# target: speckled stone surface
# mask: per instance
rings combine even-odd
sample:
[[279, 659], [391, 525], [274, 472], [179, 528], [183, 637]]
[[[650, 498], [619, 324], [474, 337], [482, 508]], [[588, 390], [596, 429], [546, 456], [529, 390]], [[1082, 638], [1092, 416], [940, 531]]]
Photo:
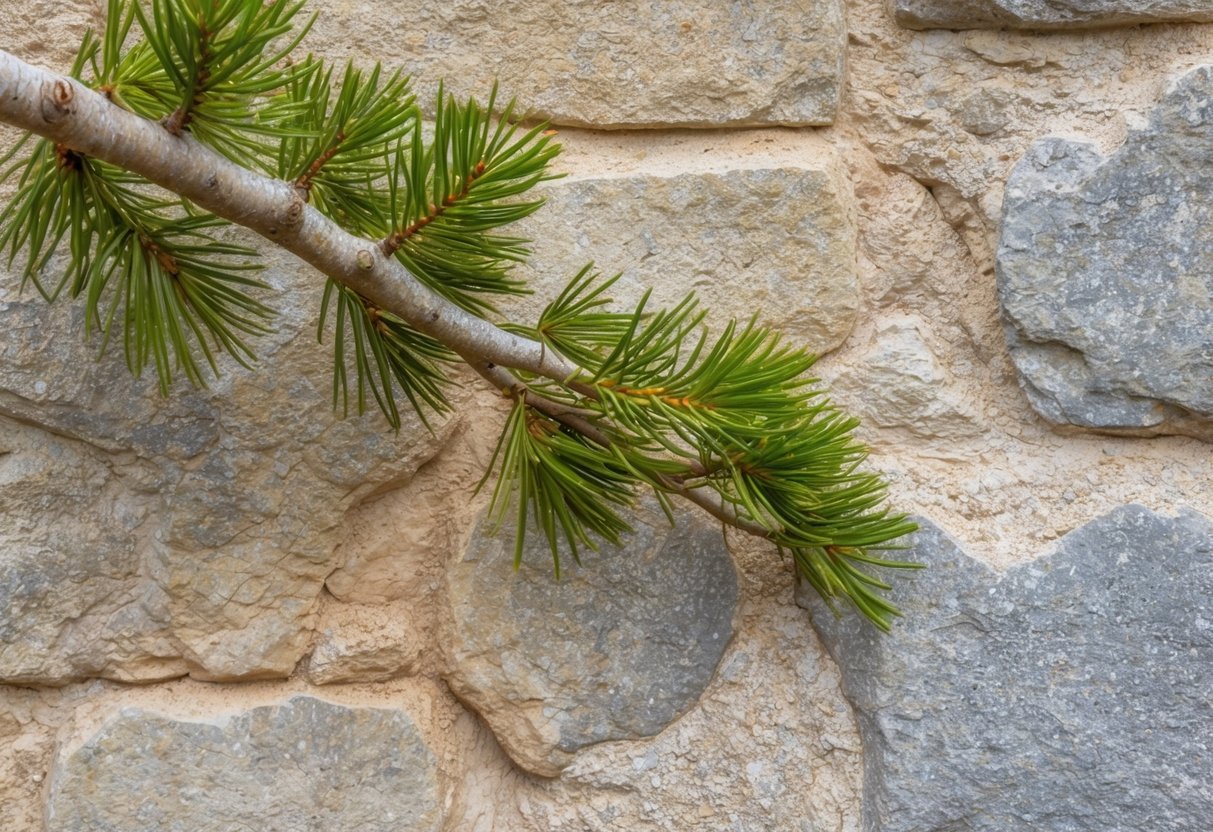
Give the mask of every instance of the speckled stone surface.
[[894, 11], [897, 23], [915, 29], [938, 28], [963, 29], [980, 28], [1051, 29], [1078, 29], [1165, 22], [1213, 22], [1213, 12], [1207, 0], [894, 0]]
[[390, 66], [401, 66], [414, 77], [423, 107], [430, 105], [439, 82], [445, 80], [447, 92], [484, 98], [496, 81], [505, 99], [516, 96], [520, 110], [555, 123], [606, 128], [678, 126], [821, 125], [833, 122], [843, 82], [846, 33], [843, 0], [771, 0], [724, 3], [713, 0], [644, 0], [624, 3], [595, 0], [543, 0], [503, 3], [498, 0], [422, 0], [409, 6], [407, 25], [385, 25], [384, 5], [374, 0], [340, 0], [316, 7], [322, 16], [306, 45], [332, 58], [372, 56]]
[[1130, 504], [1096, 519], [1063, 537], [1053, 552], [1001, 574], [970, 558], [949, 535], [925, 520], [906, 557], [929, 565], [916, 579], [899, 579], [894, 598], [906, 614], [885, 637], [854, 614], [836, 618], [806, 591], [800, 597], [843, 674], [844, 693], [856, 709], [864, 745], [863, 827], [868, 832], [1003, 832], [1020, 829], [1098, 832], [1109, 830], [1204, 830], [1213, 812], [1213, 704], [1208, 696], [1213, 655], [1213, 526], [1205, 516], [1187, 509], [1172, 517]]
[[463, 556], [447, 572], [455, 627], [443, 641], [452, 668], [448, 680], [454, 692], [481, 714], [515, 761], [529, 770], [552, 777], [571, 762], [577, 749], [599, 742], [652, 736], [697, 702], [732, 636], [738, 593], [736, 573], [719, 529], [695, 516], [680, 515], [680, 525], [672, 530], [662, 514], [646, 511], [637, 517], [623, 547], [603, 546], [599, 552], [583, 552], [580, 568], [565, 556], [559, 582], [553, 576], [546, 540], [537, 532], [528, 537], [522, 570], [512, 573], [513, 533], [510, 529], [486, 536], [483, 524]]
[[134, 709], [125, 709], [79, 747], [58, 757], [52, 776], [47, 823], [48, 832], [221, 832], [232, 830], [279, 830], [283, 832], [437, 832], [442, 822], [436, 761], [405, 711], [343, 706], [299, 695], [278, 705], [261, 707], [205, 722], [174, 719]]
[[265, 280], [274, 287], [262, 296], [279, 311], [274, 332], [258, 340], [259, 367], [248, 371], [228, 361], [208, 390], [193, 390], [181, 379], [167, 398], [160, 395], [153, 377], [131, 378], [118, 342], [98, 361], [99, 338], [85, 339], [82, 305], [65, 299], [50, 307], [31, 291], [20, 292], [18, 276], [0, 272], [0, 478], [0, 660], [0, 682], [55, 685], [97, 675], [138, 682], [187, 674], [210, 679], [285, 677], [310, 647], [309, 620], [326, 575], [332, 571], [333, 531], [350, 505], [375, 488], [402, 481], [439, 450], [451, 424], [440, 418], [432, 435], [410, 413], [400, 434], [393, 434], [377, 413], [344, 420], [332, 410], [331, 354], [314, 336], [323, 281], [287, 255], [268, 252]]
[[1213, 206], [1206, 196], [1213, 187], [1213, 67], [1202, 67], [1180, 79], [1153, 112], [1149, 126], [1130, 135], [1121, 148], [1105, 159], [1092, 145], [1053, 137], [1037, 142], [1014, 168], [1006, 190], [997, 266], [999, 292], [1011, 350], [1023, 386], [1036, 410], [1053, 422], [1080, 427], [1153, 433], [1178, 432], [1213, 438]]
[[818, 353], [837, 348], [854, 328], [860, 306], [855, 230], [851, 221], [852, 199], [849, 185], [837, 171], [835, 154], [827, 152], [805, 158], [800, 166], [729, 167], [693, 173], [643, 169], [625, 176], [568, 178], [544, 186], [545, 209], [518, 225], [522, 234], [535, 240], [533, 258], [523, 271], [536, 291], [536, 299], [556, 297], [569, 279], [591, 260], [607, 273], [624, 272], [610, 293], [621, 305], [636, 303], [647, 288], [653, 291], [651, 303], [672, 306], [693, 290], [709, 312], [708, 324], [720, 328], [730, 317], [745, 320], [757, 312], [764, 323], [779, 328], [789, 337]]

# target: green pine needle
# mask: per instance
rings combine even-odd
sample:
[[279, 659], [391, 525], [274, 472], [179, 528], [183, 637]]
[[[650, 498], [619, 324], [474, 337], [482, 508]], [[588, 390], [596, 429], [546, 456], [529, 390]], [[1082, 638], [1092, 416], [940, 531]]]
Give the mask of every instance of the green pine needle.
[[435, 291], [472, 313], [484, 315], [496, 311], [486, 295], [515, 295], [527, 292], [523, 284], [512, 277], [512, 267], [528, 257], [528, 240], [491, 233], [496, 229], [530, 215], [542, 205], [542, 200], [519, 201], [515, 198], [551, 176], [546, 167], [559, 151], [542, 124], [520, 134], [513, 120], [513, 103], [495, 117], [496, 90], [495, 86], [484, 108], [474, 98], [462, 103], [438, 90], [432, 139], [427, 142], [419, 126], [398, 148], [393, 158], [391, 213], [397, 223], [385, 243], [405, 267]]
[[494, 491], [489, 515], [493, 524], [500, 526], [511, 504], [515, 506], [515, 569], [521, 564], [529, 516], [547, 538], [556, 577], [561, 577], [561, 550], [565, 545], [580, 565], [580, 545], [596, 551], [600, 540], [619, 545], [623, 534], [633, 530], [617, 513], [615, 507], [633, 507], [637, 478], [608, 450], [596, 446], [518, 400], [511, 411], [487, 471], [491, 472], [499, 456], [502, 468]]
[[443, 388], [450, 382], [436, 362], [454, 362], [457, 356], [433, 339], [414, 330], [396, 316], [377, 308], [348, 288], [330, 280], [326, 283], [317, 335], [323, 341], [330, 308], [334, 306], [334, 359], [333, 404], [348, 416], [351, 396], [349, 380], [351, 369], [355, 378], [355, 406], [359, 416], [367, 410], [369, 393], [394, 430], [401, 429], [401, 417], [395, 391], [399, 387], [422, 422], [429, 428], [427, 410], [439, 414], [449, 412], [450, 406]]

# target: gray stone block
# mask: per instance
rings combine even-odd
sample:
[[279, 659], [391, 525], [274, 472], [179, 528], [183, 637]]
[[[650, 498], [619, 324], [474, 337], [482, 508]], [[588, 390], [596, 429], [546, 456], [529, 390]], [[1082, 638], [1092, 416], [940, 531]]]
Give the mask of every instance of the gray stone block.
[[652, 736], [697, 702], [732, 636], [738, 590], [735, 569], [718, 528], [695, 517], [682, 517], [674, 530], [660, 513], [647, 512], [637, 517], [623, 547], [603, 546], [599, 552], [583, 552], [581, 568], [563, 557], [561, 580], [555, 580], [545, 537], [531, 529], [521, 570], [512, 573], [513, 531], [507, 528], [493, 536], [478, 528], [466, 553], [447, 571], [454, 625], [443, 639], [451, 668], [448, 681], [457, 695], [482, 715], [514, 760], [533, 772], [553, 777], [571, 762], [576, 751], [592, 743]]
[[1209, 697], [1213, 659], [1213, 523], [1190, 509], [1172, 518], [1132, 505], [1118, 508], [1063, 537], [1052, 553], [999, 574], [969, 557], [941, 529], [924, 520], [907, 558], [929, 565], [917, 578], [898, 580], [893, 598], [906, 613], [891, 636], [882, 636], [856, 616], [835, 617], [807, 591], [800, 602], [812, 609], [815, 626], [842, 670], [845, 695], [857, 710], [865, 757], [863, 825], [866, 832], [1003, 832], [1024, 829], [1075, 832], [1205, 830], [1213, 811], [1213, 704]]
[[1213, 437], [1213, 204], [1208, 199], [1213, 183], [1213, 68], [1204, 66], [1181, 79], [1154, 111], [1148, 128], [1132, 133], [1121, 148], [1105, 159], [1091, 145], [1052, 137], [1037, 142], [1014, 168], [1006, 189], [997, 265], [998, 287], [1011, 353], [1033, 407], [1050, 421], [1085, 428], [1142, 433], [1180, 433]]
[[314, 331], [323, 281], [284, 254], [267, 253], [265, 278], [274, 288], [264, 297], [279, 310], [275, 331], [255, 344], [262, 362], [255, 372], [224, 362], [224, 375], [207, 390], [192, 390], [182, 379], [168, 399], [159, 394], [150, 368], [141, 379], [132, 378], [123, 360], [120, 334], [98, 361], [99, 339], [85, 340], [82, 304], [64, 300], [50, 307], [0, 267], [0, 458], [0, 602], [0, 655], [0, 682], [56, 685], [97, 675], [128, 681], [149, 681], [187, 674], [210, 679], [285, 677], [309, 648], [311, 615], [325, 577], [332, 569], [333, 532], [352, 503], [375, 490], [405, 480], [440, 448], [454, 421], [439, 418], [433, 435], [411, 415], [395, 435], [377, 413], [343, 421], [331, 408], [331, 347], [315, 343]]
[[59, 757], [52, 772], [47, 821], [48, 832], [220, 832], [249, 829], [289, 832], [437, 832], [442, 822], [436, 759], [404, 711], [347, 707], [300, 695], [279, 705], [265, 706], [208, 721], [179, 720], [127, 708], [77, 748]]
[[1207, 0], [894, 0], [894, 13], [898, 24], [915, 29], [940, 28], [961, 29], [984, 28], [1045, 29], [1078, 29], [1163, 22], [1213, 22], [1213, 10]]

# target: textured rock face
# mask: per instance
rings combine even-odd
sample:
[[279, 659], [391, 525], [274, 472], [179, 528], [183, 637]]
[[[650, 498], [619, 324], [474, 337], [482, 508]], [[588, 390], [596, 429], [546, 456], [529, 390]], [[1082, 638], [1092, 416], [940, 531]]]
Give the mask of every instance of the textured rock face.
[[821, 125], [833, 121], [842, 80], [846, 36], [842, 0], [778, 0], [756, 4], [691, 0], [602, 3], [595, 0], [544, 0], [503, 6], [494, 0], [428, 0], [411, 6], [407, 26], [384, 25], [383, 6], [366, 0], [345, 0], [326, 5], [308, 47], [333, 56], [375, 56], [386, 64], [403, 66], [417, 80], [420, 99], [428, 105], [440, 79], [445, 78], [448, 91], [485, 97], [496, 79], [506, 99], [516, 96], [521, 110], [559, 124], [613, 127], [760, 125]]
[[923, 335], [928, 329], [926, 322], [916, 316], [891, 316], [877, 328], [869, 346], [854, 365], [835, 377], [830, 386], [833, 399], [848, 411], [860, 416], [865, 424], [900, 429], [924, 438], [959, 439], [977, 433], [976, 420], [970, 403], [951, 387], [949, 376]]
[[618, 830], [718, 832], [722, 830], [773, 831], [857, 830], [861, 752], [853, 715], [840, 696], [838, 673], [810, 626], [807, 615], [792, 602], [791, 581], [778, 580], [768, 603], [746, 605], [739, 631], [698, 705], [653, 739], [604, 743], [582, 750], [558, 780], [535, 783], [522, 802], [522, 822], [499, 821], [493, 830], [612, 832]]
[[317, 642], [307, 662], [306, 673], [309, 681], [318, 685], [353, 682], [381, 681], [415, 672], [422, 650], [421, 635], [408, 610], [399, 605], [388, 607], [363, 607], [355, 605], [337, 605], [319, 629]]
[[186, 830], [273, 829], [324, 832], [437, 832], [442, 822], [436, 761], [409, 716], [402, 711], [345, 707], [302, 695], [277, 706], [260, 707], [211, 722], [177, 720], [127, 708], [76, 749], [57, 758], [52, 776], [47, 827], [50, 832], [182, 832]]
[[351, 503], [378, 486], [405, 478], [438, 449], [446, 427], [436, 437], [414, 422], [396, 436], [371, 416], [342, 422], [331, 413], [326, 350], [311, 337], [321, 284], [314, 274], [284, 260], [272, 261], [267, 280], [287, 291], [276, 299], [279, 330], [259, 345], [263, 364], [254, 374], [232, 367], [209, 393], [177, 389], [169, 400], [161, 399], [150, 381], [131, 379], [118, 349], [97, 363], [94, 344], [84, 343], [78, 307], [17, 297], [16, 278], [0, 273], [0, 326], [7, 335], [0, 349], [0, 517], [0, 570], [7, 603], [0, 607], [0, 681], [56, 684], [93, 675], [145, 680], [185, 674], [221, 678], [288, 675], [307, 648], [309, 618], [326, 574], [331, 571], [332, 530]]
[[661, 515], [640, 514], [624, 547], [603, 546], [601, 552], [583, 554], [584, 567], [565, 563], [559, 583], [552, 575], [546, 541], [538, 534], [529, 535], [522, 570], [512, 574], [513, 533], [509, 529], [490, 537], [478, 530], [464, 556], [452, 565], [448, 577], [454, 623], [443, 644], [450, 664], [448, 682], [456, 693], [482, 715], [516, 763], [534, 772], [552, 777], [569, 764], [578, 749], [598, 742], [655, 735], [696, 702], [712, 675], [731, 636], [738, 591], [734, 567], [718, 530], [696, 518], [684, 517], [673, 532]]
[[849, 218], [850, 202], [846, 184], [834, 170], [832, 158], [807, 159], [804, 168], [744, 169], [682, 174], [643, 169], [627, 176], [559, 181], [548, 188], [546, 209], [520, 226], [525, 234], [537, 241], [528, 272], [539, 298], [554, 298], [568, 280], [592, 259], [605, 271], [622, 270], [625, 276], [612, 289], [612, 295], [624, 303], [637, 301], [647, 287], [654, 290], [652, 303], [674, 305], [692, 288], [712, 313], [716, 325], [732, 316], [744, 320], [755, 314], [818, 352], [837, 347], [853, 327], [859, 303], [855, 259], [855, 232]]
[[1121, 148], [1106, 160], [1090, 145], [1053, 138], [1037, 142], [1015, 168], [1007, 187], [998, 262], [999, 287], [1012, 353], [1033, 406], [1051, 421], [1092, 428], [1213, 435], [1213, 235], [1208, 195], [1213, 179], [1208, 160], [1213, 153], [1213, 68], [1205, 67], [1184, 76], [1155, 110], [1148, 128], [1132, 134]]
[[916, 29], [935, 28], [965, 29], [993, 27], [1032, 29], [1048, 29], [1089, 28], [1147, 23], [1188, 21], [1197, 22], [1213, 22], [1213, 12], [1205, 0], [894, 0], [895, 17], [901, 25]]
[[1052, 554], [999, 575], [966, 555], [944, 532], [926, 522], [909, 556], [931, 567], [898, 598], [906, 614], [892, 638], [881, 636], [852, 616], [836, 619], [807, 596], [819, 631], [843, 672], [844, 691], [857, 709], [865, 756], [864, 828], [882, 831], [1051, 829], [1098, 832], [1108, 829], [1203, 829], [1213, 809], [1212, 764], [1206, 744], [1213, 713], [1207, 694], [1213, 649], [1213, 527], [1204, 516], [1186, 509], [1173, 518], [1126, 505], [1065, 536]]

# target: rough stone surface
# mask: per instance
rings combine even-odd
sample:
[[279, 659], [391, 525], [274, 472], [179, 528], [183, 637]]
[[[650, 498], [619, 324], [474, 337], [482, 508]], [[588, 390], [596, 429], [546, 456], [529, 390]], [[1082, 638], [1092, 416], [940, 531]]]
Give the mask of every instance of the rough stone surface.
[[995, 27], [1027, 29], [1079, 29], [1164, 22], [1213, 22], [1213, 11], [1206, 0], [894, 0], [895, 18], [902, 25], [915, 29], [938, 28], [963, 29]]
[[667, 126], [820, 125], [833, 121], [842, 83], [846, 34], [842, 0], [775, 0], [771, 2], [720, 3], [715, 0], [648, 0], [638, 3], [604, 3], [593, 0], [542, 0], [503, 6], [494, 0], [426, 0], [410, 7], [406, 26], [384, 25], [383, 6], [368, 0], [344, 0], [327, 4], [307, 46], [331, 56], [362, 58], [369, 54], [389, 65], [400, 65], [416, 79], [421, 100], [428, 105], [440, 80], [445, 79], [448, 91], [484, 97], [496, 80], [505, 98], [516, 97], [521, 110], [556, 123], [611, 128]]
[[888, 317], [878, 325], [867, 348], [857, 356], [857, 360], [830, 381], [831, 398], [847, 411], [862, 417], [864, 425], [898, 429], [923, 438], [958, 439], [973, 435], [979, 431], [973, 407], [954, 386], [947, 370], [943, 367], [924, 334], [929, 331], [927, 323], [917, 316], [904, 315]]
[[739, 169], [689, 173], [643, 168], [626, 176], [561, 180], [548, 187], [546, 209], [520, 226], [525, 235], [537, 241], [527, 274], [539, 298], [554, 298], [569, 279], [591, 260], [607, 273], [625, 273], [610, 293], [623, 304], [636, 302], [646, 288], [654, 289], [652, 304], [673, 305], [692, 288], [714, 316], [709, 321], [718, 325], [731, 316], [746, 320], [756, 311], [766, 323], [780, 327], [792, 338], [820, 352], [841, 344], [854, 324], [859, 304], [854, 229], [850, 219], [851, 201], [848, 187], [833, 167], [833, 158], [805, 159], [805, 167]]
[[698, 700], [731, 638], [738, 592], [735, 569], [718, 529], [694, 517], [684, 517], [673, 531], [662, 515], [639, 514], [624, 547], [603, 546], [599, 553], [585, 552], [582, 567], [567, 561], [558, 582], [551, 573], [551, 558], [542, 535], [530, 534], [520, 571], [512, 573], [513, 533], [507, 529], [491, 536], [478, 529], [464, 555], [452, 564], [448, 575], [453, 624], [443, 636], [451, 689], [485, 719], [511, 757], [526, 769], [549, 777], [558, 774], [581, 748], [599, 742], [655, 735]]
[[420, 631], [405, 605], [398, 604], [387, 606], [331, 605], [317, 631], [317, 642], [307, 662], [306, 674], [309, 681], [318, 685], [341, 683], [382, 681], [415, 672], [422, 652], [424, 631]]
[[437, 763], [405, 711], [341, 706], [301, 695], [276, 706], [265, 706], [206, 722], [174, 719], [133, 708], [125, 709], [80, 746], [59, 756], [52, 772], [47, 829], [51, 832], [182, 832], [192, 830], [269, 829], [305, 832], [437, 832], [442, 823]]
[[266, 279], [276, 287], [277, 331], [260, 343], [261, 367], [252, 373], [233, 366], [208, 392], [179, 388], [162, 400], [150, 379], [131, 379], [118, 349], [95, 362], [96, 343], [85, 343], [79, 305], [46, 303], [17, 293], [17, 278], [0, 272], [0, 415], [6, 430], [0, 438], [0, 593], [8, 602], [0, 606], [0, 681], [57, 684], [94, 675], [142, 681], [191, 673], [204, 678], [287, 676], [308, 648], [309, 623], [325, 577], [333, 568], [334, 531], [348, 507], [379, 487], [404, 480], [439, 448], [448, 428], [440, 421], [437, 436], [412, 422], [396, 436], [374, 415], [342, 421], [331, 412], [328, 351], [314, 342], [320, 283], [313, 273], [283, 259], [274, 259]]
[[[793, 604], [790, 575], [779, 574], [764, 587], [770, 594], [743, 603], [742, 623], [710, 685], [694, 708], [653, 739], [604, 743], [583, 750], [557, 780], [528, 782], [524, 800], [515, 799], [521, 818], [509, 817], [505, 792], [483, 803], [497, 812], [496, 824], [459, 826], [518, 832], [615, 832], [648, 832], [741, 830], [745, 832], [857, 832], [861, 755], [853, 714], [840, 695], [837, 669], [823, 650], [804, 612]], [[771, 574], [749, 575], [750, 588]]]
[[[1122, 148], [1106, 159], [1091, 145], [1051, 137], [1036, 143], [1014, 169], [1006, 191], [1003, 226], [998, 255], [999, 290], [1012, 353], [1034, 407], [1049, 420], [1089, 428], [1145, 430], [1151, 432], [1198, 431], [1213, 436], [1213, 431], [1213, 308], [1213, 214], [1207, 196], [1213, 186], [1213, 104], [1213, 67], [1204, 67], [1182, 78], [1156, 109], [1147, 128], [1131, 134]], [[1194, 417], [1205, 424], [1189, 426]]]
[[1213, 710], [1207, 695], [1213, 643], [1213, 526], [1205, 516], [1188, 509], [1171, 518], [1131, 504], [1097, 519], [1062, 538], [1052, 553], [999, 574], [969, 557], [940, 529], [926, 521], [908, 556], [930, 567], [915, 581], [901, 581], [895, 597], [907, 615], [888, 638], [851, 616], [836, 618], [805, 594], [819, 632], [842, 670], [845, 693], [857, 709], [865, 756], [864, 829], [878, 831], [1046, 829], [1099, 832], [1109, 829], [1204, 829], [1213, 810], [1213, 760], [1207, 743]]

